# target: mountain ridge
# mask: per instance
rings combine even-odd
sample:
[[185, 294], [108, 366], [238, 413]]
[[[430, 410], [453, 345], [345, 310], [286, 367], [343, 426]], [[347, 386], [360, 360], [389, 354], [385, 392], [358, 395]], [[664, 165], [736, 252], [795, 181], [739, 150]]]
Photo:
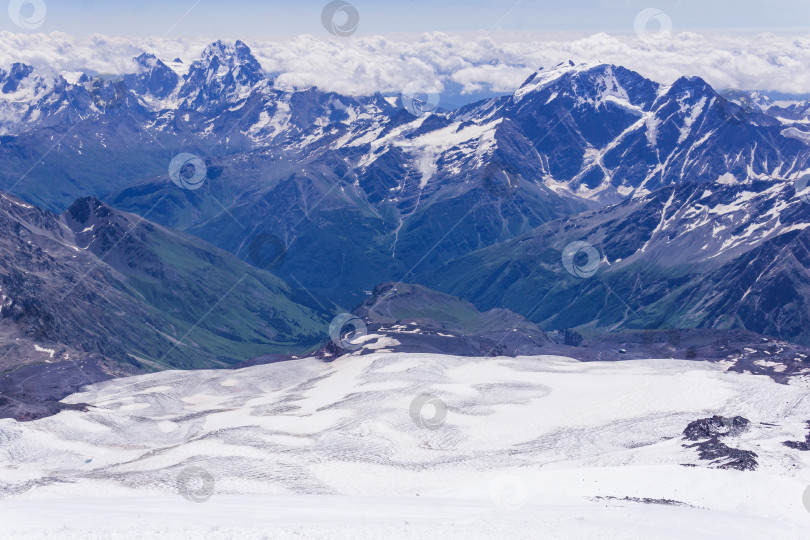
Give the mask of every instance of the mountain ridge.
[[[142, 72], [130, 76], [124, 99], [98, 111], [83, 86], [62, 85], [89, 111], [22, 182], [0, 169], [0, 183], [31, 191], [28, 199], [46, 207], [89, 194], [106, 199], [112, 205], [193, 234], [253, 264], [250, 247], [258, 238], [273, 238], [285, 254], [274, 273], [342, 306], [363, 302], [363, 292], [387, 281], [406, 282], [431, 273], [468, 255], [522, 237], [550, 223], [621, 204], [685, 184], [728, 192], [724, 185], [768, 199], [810, 169], [810, 148], [792, 130], [802, 131], [797, 123], [727, 100], [699, 77], [683, 77], [665, 86], [625, 68], [604, 63], [564, 64], [536, 71], [512, 96], [496, 97], [451, 111], [436, 110], [417, 116], [379, 96], [351, 97], [309, 89], [293, 92], [276, 87], [274, 75], [264, 74], [246, 44], [211, 43], [200, 59], [179, 70], [153, 56], [138, 56]], [[43, 125], [11, 137], [5, 151], [16, 171], [27, 168], [23, 155], [37, 155], [31, 148], [48, 148], [59, 131], [51, 122], [74, 117], [63, 111]], [[207, 172], [201, 190], [180, 190], [166, 178], [166, 166], [176, 153], [199, 154]], [[729, 216], [695, 209], [703, 231], [743, 217], [744, 212]], [[34, 76], [21, 67], [15, 77], [23, 81]], [[706, 249], [728, 251], [721, 243], [706, 242]], [[40, 185], [34, 180], [46, 173], [54, 175]], [[737, 256], [749, 246], [737, 243]], [[643, 216], [653, 227], [656, 215]], [[770, 226], [765, 221], [745, 225]]]

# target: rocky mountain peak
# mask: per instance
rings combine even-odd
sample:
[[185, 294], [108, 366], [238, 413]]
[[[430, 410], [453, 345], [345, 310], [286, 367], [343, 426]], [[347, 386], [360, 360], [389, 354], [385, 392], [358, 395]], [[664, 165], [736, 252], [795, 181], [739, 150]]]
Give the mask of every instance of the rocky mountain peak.
[[8, 72], [0, 71], [0, 82], [2, 82], [2, 87], [0, 90], [5, 94], [16, 92], [20, 85], [20, 82], [34, 72], [34, 68], [28, 65], [19, 62], [12, 65]]
[[180, 79], [179, 75], [162, 61], [154, 55], [149, 53], [143, 53], [132, 60], [141, 68], [139, 73], [125, 76], [124, 81], [127, 87], [139, 94], [149, 95], [159, 99], [163, 99], [172, 93], [177, 87]]
[[688, 77], [682, 76], [675, 81], [671, 86], [668, 92], [669, 96], [690, 97], [694, 99], [698, 99], [703, 96], [714, 97], [718, 97], [718, 95], [710, 85], [706, 81], [699, 77]]
[[95, 197], [89, 196], [78, 199], [66, 210], [65, 215], [70, 221], [79, 225], [84, 225], [96, 219], [109, 217], [112, 213], [111, 209]]
[[188, 108], [205, 109], [223, 99], [232, 100], [247, 97], [252, 87], [261, 81], [264, 76], [262, 68], [248, 47], [242, 41], [236, 41], [233, 45], [217, 40], [205, 49], [200, 59], [192, 63], [179, 94]]
[[211, 62], [215, 57], [226, 62], [230, 65], [235, 65], [238, 63], [250, 63], [254, 62], [258, 63], [252, 53], [251, 49], [241, 40], [237, 40], [232, 44], [221, 40], [217, 40], [206, 47], [203, 52], [200, 60], [203, 62]]

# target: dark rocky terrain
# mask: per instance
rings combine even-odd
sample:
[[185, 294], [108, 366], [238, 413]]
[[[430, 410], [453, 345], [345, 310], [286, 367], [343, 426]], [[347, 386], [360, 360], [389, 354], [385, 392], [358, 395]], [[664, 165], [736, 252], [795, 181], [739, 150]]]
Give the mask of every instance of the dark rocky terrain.
[[[390, 337], [397, 343], [384, 348], [397, 352], [431, 353], [478, 357], [483, 356], [509, 356], [541, 354], [552, 341], [539, 327], [509, 310], [495, 309], [482, 313], [466, 301], [413, 284], [397, 283], [385, 283], [375, 288], [368, 299], [353, 311], [353, 315], [363, 321], [365, 333]], [[332, 339], [318, 354], [327, 359], [348, 352]], [[350, 325], [346, 325], [342, 335], [355, 331]], [[360, 354], [373, 353], [373, 349], [361, 348]]]
[[[414, 284], [386, 283], [374, 289], [368, 299], [351, 313], [364, 322], [366, 334], [378, 334], [395, 340], [398, 344], [386, 344], [384, 348], [395, 352], [417, 352], [471, 356], [557, 355], [585, 361], [618, 361], [634, 359], [667, 358], [722, 363], [731, 371], [768, 376], [778, 383], [787, 384], [793, 377], [810, 377], [810, 348], [783, 340], [777, 340], [744, 330], [691, 329], [677, 330], [646, 329], [595, 333], [586, 338], [574, 330], [545, 332], [540, 327], [508, 309], [495, 308], [483, 313], [464, 300]], [[326, 359], [352, 351], [331, 341], [317, 353]], [[369, 354], [378, 349], [359, 347], [359, 354]], [[355, 331], [351, 325], [346, 325], [344, 335]], [[279, 361], [276, 356], [266, 361]]]
[[119, 376], [133, 375], [138, 373], [137, 369], [123, 369], [112, 362], [89, 357], [80, 360], [74, 360], [51, 363], [32, 363], [0, 374], [0, 418], [13, 418], [19, 421], [28, 421], [52, 415], [66, 409], [83, 410], [84, 406], [80, 404], [65, 404], [60, 401], [66, 396], [80, 390], [83, 386], [110, 379]]
[[697, 441], [693, 444], [683, 444], [688, 448], [695, 448], [698, 452], [701, 460], [710, 461], [710, 466], [725, 469], [734, 469], [744, 471], [752, 471], [757, 469], [757, 454], [752, 451], [732, 448], [720, 441], [721, 438], [732, 437], [747, 430], [749, 426], [749, 420], [739, 416], [729, 418], [716, 416], [691, 422], [684, 431], [684, 438], [690, 441]]
[[[728, 370], [767, 376], [780, 383], [786, 383], [793, 377], [805, 377], [810, 375], [810, 348], [783, 340], [776, 340], [742, 330], [687, 329], [683, 330], [650, 330], [601, 333], [583, 341], [580, 346], [561, 349], [561, 354], [585, 361], [603, 360], [608, 361], [627, 359], [664, 358], [718, 362], [728, 365]], [[559, 339], [558, 333], [551, 333], [552, 337]]]

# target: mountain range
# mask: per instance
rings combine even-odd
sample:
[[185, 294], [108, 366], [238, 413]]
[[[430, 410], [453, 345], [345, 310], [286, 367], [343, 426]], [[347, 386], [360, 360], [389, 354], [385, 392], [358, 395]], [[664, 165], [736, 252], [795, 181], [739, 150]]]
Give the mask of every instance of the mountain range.
[[[344, 96], [312, 89], [287, 89], [263, 70], [244, 42], [231, 44], [214, 42], [190, 65], [163, 61], [147, 53], [134, 58], [141, 71], [104, 82], [87, 76], [41, 75], [19, 64], [2, 73], [4, 125], [0, 187], [45, 208], [61, 212], [80, 196], [93, 195], [112, 205], [194, 234], [249, 261], [251, 239], [260, 234], [276, 236], [287, 248], [285, 260], [276, 273], [334, 301], [353, 306], [363, 300], [362, 292], [384, 281], [406, 281], [468, 253], [524, 234], [545, 223], [685, 182], [729, 185], [797, 178], [807, 169], [810, 156], [799, 106], [789, 116], [779, 107], [762, 108], [725, 98], [699, 78], [682, 78], [665, 86], [617, 65], [566, 63], [534, 73], [513, 95], [490, 99], [452, 110], [414, 116], [397, 100], [380, 96]], [[197, 155], [207, 165], [207, 181], [200, 190], [179, 192], [167, 179], [168, 162], [181, 151]]]
[[[168, 62], [145, 51], [134, 59], [138, 71], [105, 78], [83, 73], [47, 73], [19, 63], [0, 70], [0, 162], [4, 351], [7, 370], [35, 364], [50, 374], [49, 361], [82, 359], [94, 365], [94, 377], [159, 369], [239, 365], [265, 355], [297, 355], [324, 346], [334, 314], [354, 309], [379, 331], [405, 319], [419, 321], [432, 334], [459, 337], [452, 346], [483, 355], [504, 345], [485, 332], [524, 328], [522, 337], [505, 345], [513, 354], [558, 342], [570, 346], [607, 332], [683, 329], [743, 330], [810, 345], [807, 234], [810, 216], [804, 189], [810, 165], [810, 104], [771, 99], [758, 92], [719, 92], [696, 76], [661, 85], [619, 65], [568, 62], [534, 72], [512, 95], [490, 98], [449, 110], [411, 106], [412, 96], [347, 96], [311, 88], [287, 88], [262, 68], [245, 43], [216, 41], [194, 63]], [[401, 289], [396, 318], [371, 309], [383, 285]]]

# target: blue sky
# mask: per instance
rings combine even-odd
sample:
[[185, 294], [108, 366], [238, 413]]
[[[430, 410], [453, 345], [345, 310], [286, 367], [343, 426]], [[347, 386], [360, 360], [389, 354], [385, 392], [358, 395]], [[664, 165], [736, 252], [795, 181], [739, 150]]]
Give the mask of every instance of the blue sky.
[[[673, 31], [737, 31], [752, 32], [767, 31], [800, 35], [810, 34], [810, 0], [661, 0], [403, 0], [350, 0], [360, 14], [359, 35], [401, 33], [418, 33], [429, 31], [464, 32], [499, 29], [505, 32], [567, 32], [584, 33], [605, 32], [613, 34], [632, 33], [635, 16], [641, 9], [653, 7], [664, 11], [672, 21]], [[294, 1], [260, 0], [36, 0], [45, 2], [48, 14], [38, 32], [58, 31], [79, 35], [98, 33], [115, 36], [135, 35], [176, 36], [286, 36], [298, 34], [320, 35], [326, 33], [319, 18], [326, 0], [298, 0]], [[1, 17], [0, 30], [21, 31], [6, 17]]]

